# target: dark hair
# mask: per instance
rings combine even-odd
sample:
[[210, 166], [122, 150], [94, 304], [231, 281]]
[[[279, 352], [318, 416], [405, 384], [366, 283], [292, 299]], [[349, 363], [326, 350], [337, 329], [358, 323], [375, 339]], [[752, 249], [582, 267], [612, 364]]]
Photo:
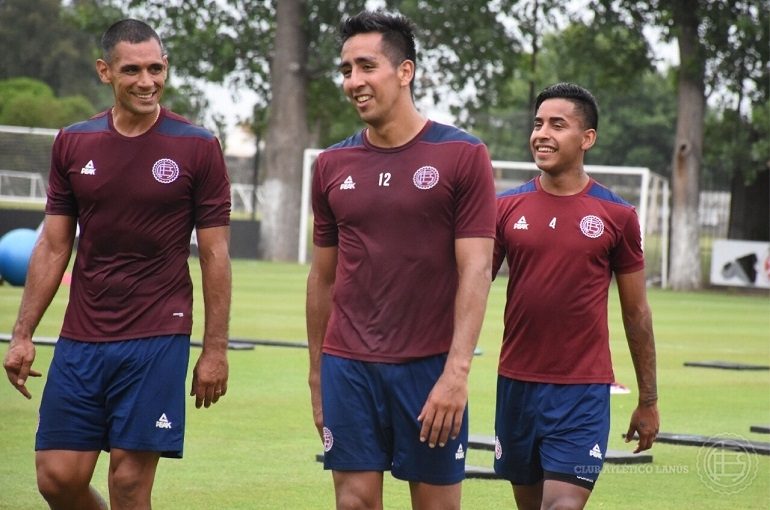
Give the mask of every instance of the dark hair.
[[[394, 67], [399, 65], [405, 60], [410, 60], [416, 64], [415, 26], [411, 20], [401, 14], [391, 14], [379, 11], [363, 11], [353, 16], [348, 17], [341, 22], [338, 31], [341, 45], [355, 35], [375, 32], [382, 34], [383, 51], [388, 57]], [[411, 85], [413, 86], [414, 76]]]
[[110, 62], [112, 57], [112, 53], [116, 45], [121, 42], [126, 42], [135, 44], [144, 42], [154, 38], [160, 46], [162, 55], [165, 52], [162, 41], [153, 28], [141, 21], [134, 19], [123, 19], [110, 26], [104, 33], [101, 40], [101, 45], [103, 54], [103, 58], [106, 62]]
[[571, 101], [576, 107], [583, 121], [584, 126], [589, 129], [597, 130], [598, 126], [598, 105], [596, 100], [592, 94], [584, 88], [572, 83], [557, 83], [546, 88], [537, 95], [535, 106], [535, 112], [546, 99], [562, 98]]

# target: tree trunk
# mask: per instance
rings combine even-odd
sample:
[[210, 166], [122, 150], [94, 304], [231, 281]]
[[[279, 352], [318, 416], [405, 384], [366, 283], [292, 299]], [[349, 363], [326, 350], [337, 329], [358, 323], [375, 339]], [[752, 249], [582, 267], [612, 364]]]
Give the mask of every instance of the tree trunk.
[[271, 64], [271, 85], [272, 95], [266, 137], [261, 195], [260, 256], [266, 260], [283, 261], [297, 261], [302, 160], [308, 137], [306, 121], [307, 79], [307, 48], [305, 26], [305, 0], [282, 0], [277, 2], [274, 53]]
[[672, 207], [670, 285], [675, 290], [694, 290], [702, 287], [698, 215], [704, 122], [705, 99], [704, 86], [704, 59], [698, 33], [698, 0], [681, 0], [672, 2], [674, 29], [677, 35], [680, 57], [680, 67], [678, 77], [678, 103], [676, 136], [672, 161]]

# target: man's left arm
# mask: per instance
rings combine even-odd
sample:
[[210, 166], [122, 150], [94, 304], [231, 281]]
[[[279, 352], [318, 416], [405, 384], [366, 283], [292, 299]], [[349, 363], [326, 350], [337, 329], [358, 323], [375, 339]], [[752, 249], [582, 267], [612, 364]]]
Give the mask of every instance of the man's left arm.
[[231, 270], [229, 254], [229, 225], [197, 229], [197, 237], [201, 270], [205, 315], [203, 349], [194, 369], [190, 396], [195, 396], [197, 408], [208, 407], [226, 394], [228, 378], [227, 350], [229, 338], [228, 328], [232, 288], [231, 281]]
[[479, 337], [491, 283], [492, 252], [494, 240], [490, 238], [461, 238], [455, 240], [455, 247], [458, 275], [458, 286], [455, 302], [454, 329], [452, 342], [442, 375], [435, 384], [424, 405], [418, 418], [422, 423], [420, 441], [427, 441], [430, 446], [444, 446], [449, 438], [455, 438], [459, 434], [468, 397], [468, 377], [473, 356]]
[[659, 429], [659, 416], [657, 404], [656, 357], [651, 311], [646, 297], [646, 285], [644, 269], [636, 272], [625, 274], [616, 274], [617, 283], [624, 327], [636, 376], [639, 395], [638, 404], [632, 415], [625, 441], [630, 442], [636, 433], [640, 437], [635, 453], [651, 448]]

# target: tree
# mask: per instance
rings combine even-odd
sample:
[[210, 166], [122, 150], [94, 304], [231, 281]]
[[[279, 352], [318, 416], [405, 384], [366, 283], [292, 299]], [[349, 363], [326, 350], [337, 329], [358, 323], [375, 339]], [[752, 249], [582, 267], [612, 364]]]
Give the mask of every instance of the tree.
[[700, 242], [698, 212], [700, 185], [700, 166], [702, 158], [705, 109], [705, 54], [699, 38], [700, 17], [699, 0], [672, 1], [672, 20], [678, 43], [680, 58], [677, 101], [678, 108], [677, 123], [672, 164], [672, 214], [671, 237], [671, 272], [669, 280], [673, 290], [690, 290], [701, 288]]
[[29, 78], [14, 78], [0, 81], [0, 124], [35, 127], [54, 128], [58, 129], [92, 115], [94, 108], [88, 99], [80, 95], [57, 98], [50, 86], [40, 81]]
[[[742, 106], [745, 74], [740, 70], [751, 69], [754, 76], [761, 76], [768, 64], [767, 51], [758, 49], [769, 40], [757, 35], [767, 31], [769, 6], [767, 0], [762, 0], [760, 5], [755, 1], [701, 0], [687, 0], [639, 2], [635, 0], [597, 0], [591, 4], [600, 16], [620, 12], [620, 20], [631, 25], [647, 23], [662, 30], [665, 39], [676, 40], [679, 50], [680, 64], [677, 71], [677, 126], [672, 156], [672, 206], [670, 283], [675, 290], [697, 289], [702, 286], [698, 221], [698, 209], [704, 141], [707, 101], [715, 96], [738, 97], [737, 102]], [[764, 91], [768, 87], [761, 84], [760, 89]]]
[[517, 70], [500, 101], [504, 106], [480, 113], [472, 118], [474, 130], [487, 143], [494, 158], [519, 161], [531, 161], [528, 142], [532, 124], [527, 75], [531, 74], [537, 90], [559, 81], [575, 82], [591, 90], [597, 98], [600, 109], [599, 139], [588, 155], [591, 164], [638, 166], [648, 167], [657, 173], [668, 175], [676, 107], [673, 95], [674, 86], [671, 77], [653, 67], [649, 46], [637, 31], [613, 20], [575, 20], [564, 28], [541, 36], [536, 67]]
[[40, 80], [48, 84], [58, 96], [78, 95], [90, 96], [98, 94], [99, 81], [93, 69], [98, 39], [93, 34], [79, 30], [71, 16], [73, 7], [62, 7], [61, 0], [6, 0], [0, 3], [0, 46], [3, 50], [0, 54], [0, 79], [24, 76]]
[[[286, 190], [299, 189], [299, 166], [309, 130], [319, 142], [325, 142], [324, 134], [341, 125], [358, 124], [336, 84], [337, 74], [335, 63], [339, 53], [335, 28], [344, 15], [357, 12], [366, 6], [365, 0], [285, 2], [301, 10], [304, 3], [304, 23], [299, 23], [288, 12], [278, 18], [276, 6], [283, 10], [284, 1], [254, 0], [132, 0], [130, 7], [150, 18], [162, 20], [159, 29], [168, 47], [172, 66], [186, 75], [214, 81], [226, 81], [235, 87], [247, 86], [258, 92], [260, 102], [256, 109], [269, 108], [265, 155], [261, 166], [262, 198], [262, 224], [260, 230], [260, 247], [265, 257], [274, 260], [296, 260], [298, 224], [295, 220], [299, 205], [298, 194]], [[413, 18], [421, 30], [418, 37], [423, 57], [417, 65], [420, 70], [418, 91], [440, 101], [444, 90], [462, 91], [472, 87], [478, 94], [468, 95], [452, 108], [460, 117], [494, 102], [499, 87], [510, 75], [519, 46], [509, 36], [498, 16], [515, 4], [514, 0], [454, 2], [439, 0], [384, 1], [387, 7], [396, 8]], [[279, 35], [305, 41], [302, 54], [291, 54], [304, 60], [292, 60], [292, 78], [286, 89], [275, 87], [284, 43], [278, 41]], [[290, 139], [295, 141], [272, 155], [270, 145]], [[293, 102], [290, 117], [272, 112], [273, 108], [286, 108]], [[298, 116], [299, 111], [307, 112], [305, 119]], [[275, 94], [280, 94], [280, 107]]]
[[263, 258], [270, 260], [291, 260], [296, 254], [296, 236], [290, 237], [287, 233], [296, 231], [299, 220], [300, 187], [296, 185], [301, 176], [303, 153], [295, 148], [306, 148], [308, 136], [306, 112], [307, 76], [305, 68], [307, 61], [306, 33], [303, 25], [304, 21], [305, 5], [303, 0], [283, 0], [278, 3], [276, 15], [275, 56], [271, 63], [271, 81], [272, 99], [268, 121], [265, 151], [265, 164], [268, 174], [262, 184], [264, 196], [260, 232], [261, 241], [260, 250]]

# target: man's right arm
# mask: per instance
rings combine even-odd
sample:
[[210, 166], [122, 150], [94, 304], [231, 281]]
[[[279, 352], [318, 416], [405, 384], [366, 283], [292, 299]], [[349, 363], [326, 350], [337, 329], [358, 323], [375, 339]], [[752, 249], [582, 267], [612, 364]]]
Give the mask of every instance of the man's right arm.
[[13, 329], [10, 345], [4, 361], [4, 366], [10, 383], [27, 398], [31, 396], [25, 385], [28, 376], [39, 376], [40, 373], [31, 369], [35, 354], [32, 336], [46, 310], [55, 296], [70, 259], [75, 236], [76, 218], [59, 215], [46, 215], [43, 228], [34, 247], [30, 260], [22, 299], [17, 319]]
[[315, 425], [321, 435], [323, 424], [320, 369], [322, 346], [332, 308], [332, 300], [336, 271], [338, 251], [337, 247], [324, 247], [314, 246], [311, 266], [307, 282], [306, 319], [309, 349], [309, 377], [308, 381], [311, 393], [311, 401]]

